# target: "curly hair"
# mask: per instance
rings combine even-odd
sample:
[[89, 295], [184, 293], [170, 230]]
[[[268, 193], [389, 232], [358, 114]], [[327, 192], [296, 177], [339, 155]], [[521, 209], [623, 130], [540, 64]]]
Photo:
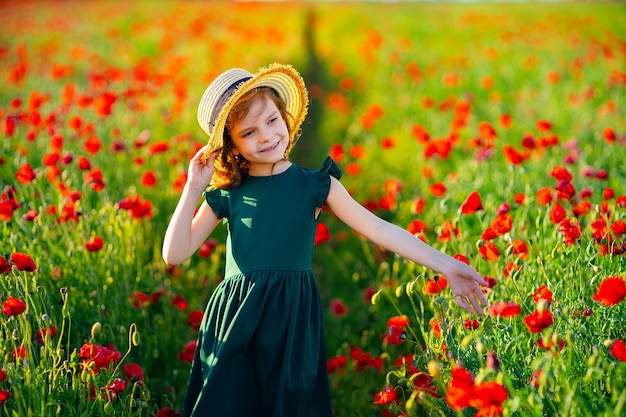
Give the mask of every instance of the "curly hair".
[[284, 157], [287, 158], [299, 136], [300, 132], [291, 132], [289, 127], [288, 118], [292, 119], [294, 117], [286, 111], [286, 104], [276, 91], [268, 87], [258, 87], [248, 92], [240, 98], [229, 113], [224, 132], [224, 146], [217, 150], [218, 154], [214, 164], [215, 169], [210, 186], [213, 188], [230, 189], [240, 185], [245, 175], [248, 171], [248, 161], [242, 156], [236, 160], [232, 151], [235, 146], [230, 134], [230, 132], [236, 124], [245, 118], [253, 104], [258, 99], [262, 99], [269, 98], [276, 106], [281, 116], [286, 123], [290, 139]]

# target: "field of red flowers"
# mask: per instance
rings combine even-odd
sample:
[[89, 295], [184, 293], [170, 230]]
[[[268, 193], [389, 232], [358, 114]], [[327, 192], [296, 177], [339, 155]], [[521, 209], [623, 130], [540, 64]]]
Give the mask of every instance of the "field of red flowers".
[[148, 2], [64, 2], [64, 8], [48, 2], [1, 2], [0, 12], [0, 416], [175, 416], [179, 413], [199, 325], [208, 296], [222, 276], [224, 245], [222, 228], [184, 265], [169, 268], [160, 257], [163, 234], [186, 178], [187, 161], [207, 140], [195, 120], [197, 100], [211, 78], [233, 65], [253, 71], [274, 61], [292, 64], [304, 74], [313, 101], [292, 160], [316, 168], [329, 153], [344, 171], [343, 184], [370, 210], [479, 270], [490, 284], [483, 289], [490, 304], [484, 316], [470, 316], [453, 303], [445, 278], [389, 253], [354, 234], [328, 212], [319, 226], [314, 267], [325, 304], [330, 378], [335, 416], [618, 416], [626, 412], [626, 18], [620, 3], [443, 4]]

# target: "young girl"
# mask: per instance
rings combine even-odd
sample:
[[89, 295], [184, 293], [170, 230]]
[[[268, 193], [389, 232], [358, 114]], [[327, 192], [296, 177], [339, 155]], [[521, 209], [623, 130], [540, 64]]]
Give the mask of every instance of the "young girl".
[[[322, 304], [311, 268], [316, 226], [324, 201], [336, 216], [357, 232], [379, 245], [445, 276], [460, 308], [481, 314], [486, 301], [478, 285], [487, 285], [482, 277], [469, 266], [429, 246], [405, 230], [379, 218], [356, 202], [340, 183], [341, 171], [329, 157], [319, 169], [307, 169], [291, 164], [288, 157], [307, 112], [308, 94], [301, 76], [290, 66], [275, 64], [254, 74], [240, 69], [231, 69], [218, 76], [207, 88], [199, 104], [198, 121], [211, 139], [191, 160], [186, 184], [165, 235], [163, 257], [168, 264], [180, 264], [193, 254], [223, 219], [227, 221], [228, 232], [225, 277], [210, 298], [199, 333], [196, 350], [182, 412], [182, 416], [254, 417], [331, 417], [331, 409], [326, 363], [326, 352]], [[202, 195], [205, 200], [196, 213], [197, 203]]]

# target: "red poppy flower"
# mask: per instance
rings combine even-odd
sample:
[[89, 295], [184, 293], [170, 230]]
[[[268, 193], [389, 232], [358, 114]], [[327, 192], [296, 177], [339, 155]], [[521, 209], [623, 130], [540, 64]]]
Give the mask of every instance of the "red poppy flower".
[[36, 334], [36, 342], [42, 345], [46, 337], [53, 338], [56, 336], [57, 330], [56, 326], [53, 325], [48, 328], [43, 328], [38, 330]]
[[444, 290], [448, 285], [446, 278], [443, 276], [436, 276], [431, 280], [427, 280], [422, 290], [424, 294], [429, 295], [435, 295], [440, 292]]
[[142, 185], [146, 186], [147, 187], [155, 187], [157, 182], [156, 175], [153, 171], [147, 171], [142, 174], [142, 180], [141, 178]]
[[131, 294], [130, 298], [132, 303], [135, 308], [139, 308], [149, 304], [150, 298], [144, 293], [140, 291], [135, 291]]
[[443, 183], [439, 182], [435, 183], [430, 186], [430, 190], [431, 194], [435, 197], [440, 197], [444, 196], [447, 190], [447, 189]]
[[626, 362], [626, 345], [623, 340], [619, 339], [616, 339], [612, 344], [610, 348], [610, 351], [613, 356], [617, 359], [622, 362]]
[[8, 272], [11, 271], [11, 266], [9, 262], [2, 256], [0, 256], [0, 274], [3, 274]]
[[11, 254], [10, 261], [18, 270], [22, 271], [33, 272], [37, 270], [37, 267], [32, 258], [28, 255], [19, 252], [15, 252]]
[[552, 325], [554, 321], [552, 313], [548, 310], [541, 311], [535, 310], [534, 312], [524, 318], [524, 322], [532, 333], [540, 333], [544, 329]]
[[464, 328], [468, 330], [473, 330], [477, 329], [480, 325], [480, 324], [477, 320], [473, 319], [466, 319], [464, 323]]
[[513, 241], [508, 245], [513, 248], [512, 254], [519, 256], [522, 259], [527, 259], [528, 255], [528, 247], [526, 243], [521, 239], [518, 239]]
[[504, 386], [493, 381], [488, 381], [475, 385], [473, 392], [473, 397], [470, 401], [470, 405], [478, 409], [476, 416], [488, 416], [493, 417], [502, 415], [503, 408], [502, 404], [508, 397], [508, 393]]
[[535, 302], [539, 302], [539, 300], [543, 299], [549, 302], [550, 303], [552, 303], [553, 299], [553, 297], [552, 293], [548, 288], [546, 285], [542, 285], [535, 291], [533, 295], [533, 299]]
[[169, 407], [165, 407], [158, 410], [156, 415], [153, 417], [180, 417], [180, 415], [174, 411], [174, 410]]
[[345, 367], [347, 363], [347, 357], [344, 355], [339, 355], [331, 358], [327, 360], [327, 374], [329, 375], [335, 372], [336, 370], [341, 369]]
[[134, 363], [122, 364], [122, 370], [124, 374], [126, 380], [130, 382], [139, 381], [144, 381], [144, 372], [140, 365]]
[[485, 244], [480, 247], [479, 252], [483, 258], [489, 261], [495, 261], [499, 258], [500, 254], [500, 252], [495, 245], [491, 242], [486, 242]]
[[180, 309], [181, 310], [187, 310], [188, 306], [188, 304], [187, 300], [183, 296], [179, 294], [175, 294], [171, 302], [172, 305]]
[[89, 252], [96, 252], [101, 250], [103, 246], [103, 240], [100, 236], [96, 236], [91, 240], [86, 243], [86, 247]]
[[466, 407], [470, 406], [470, 402], [472, 398], [473, 390], [475, 385], [473, 375], [468, 371], [460, 367], [456, 367], [451, 370], [452, 377], [448, 385], [446, 395], [446, 401], [454, 410], [459, 411]]
[[343, 146], [340, 144], [334, 144], [330, 146], [329, 156], [336, 162], [338, 162], [343, 158], [344, 154]]
[[26, 310], [26, 305], [24, 301], [20, 299], [13, 297], [8, 297], [3, 303], [3, 314], [10, 316], [16, 316], [22, 313]]
[[559, 231], [564, 234], [564, 243], [567, 245], [574, 245], [579, 238], [581, 237], [582, 233], [582, 227], [580, 223], [577, 219], [571, 218], [565, 218], [560, 222], [559, 226]]
[[375, 399], [373, 403], [377, 405], [387, 405], [397, 400], [397, 395], [393, 386], [388, 386], [379, 392], [375, 395]]
[[615, 142], [616, 138], [616, 136], [615, 132], [613, 128], [609, 126], [606, 126], [602, 131], [602, 135], [605, 140], [609, 143], [611, 143]]
[[412, 127], [411, 132], [412, 136], [416, 139], [418, 143], [425, 143], [429, 141], [430, 137], [429, 133], [425, 130], [423, 126], [417, 124]]
[[502, 236], [508, 232], [512, 229], [512, 217], [508, 214], [505, 213], [500, 215], [491, 223], [490, 227], [498, 236]]
[[551, 351], [554, 350], [557, 352], [562, 350], [566, 343], [566, 340], [558, 337], [556, 334], [553, 334], [551, 338], [548, 339], [544, 337], [539, 338], [536, 343], [540, 348]]
[[336, 317], [342, 317], [347, 315], [349, 311], [349, 309], [343, 300], [339, 298], [335, 298], [330, 300], [330, 310], [333, 316]]
[[616, 276], [611, 276], [606, 278], [601, 282], [593, 296], [594, 300], [606, 306], [613, 306], [623, 301], [626, 296], [626, 284], [624, 278]]
[[351, 162], [346, 165], [346, 173], [350, 176], [356, 176], [360, 174], [361, 170], [361, 166], [356, 162]]
[[314, 244], [317, 245], [324, 242], [329, 241], [330, 241], [331, 237], [329, 230], [326, 224], [322, 222], [319, 222], [316, 227], [316, 231], [315, 235]]
[[550, 204], [552, 202], [553, 198], [550, 187], [544, 187], [537, 191], [536, 196], [536, 200], [539, 205], [546, 206]]
[[195, 310], [190, 312], [189, 317], [187, 323], [190, 327], [197, 331], [199, 331], [200, 326], [202, 322], [204, 314], [203, 311], [199, 310]]
[[518, 304], [514, 302], [509, 302], [499, 301], [492, 304], [488, 310], [488, 314], [492, 316], [497, 316], [505, 318], [515, 317], [521, 313], [521, 308]]
[[190, 363], [193, 361], [195, 353], [197, 341], [196, 340], [192, 340], [188, 342], [187, 342], [183, 350], [179, 352], [179, 357], [182, 363]]
[[102, 346], [97, 344], [85, 343], [80, 349], [78, 356], [82, 361], [82, 367], [91, 364], [93, 361], [93, 371], [97, 374], [100, 369], [108, 369], [111, 365], [115, 365], [120, 360], [122, 356], [113, 345]]
[[93, 167], [88, 173], [84, 175], [84, 180], [94, 191], [98, 192], [102, 191], [105, 187], [105, 183], [103, 180], [103, 176], [101, 171], [99, 167]]
[[16, 178], [20, 183], [25, 184], [29, 184], [37, 178], [37, 174], [34, 171], [29, 163], [26, 163], [19, 168], [16, 174]]
[[529, 153], [521, 153], [511, 146], [507, 144], [508, 145], [504, 145], [502, 149], [505, 157], [512, 165], [516, 166], [520, 164], [529, 158]]
[[472, 214], [479, 210], [483, 210], [483, 205], [479, 194], [477, 191], [473, 191], [466, 199], [461, 205], [460, 209], [462, 214]]
[[383, 339], [391, 344], [397, 345], [402, 343], [406, 338], [406, 333], [405, 329], [410, 323], [408, 317], [404, 315], [391, 317], [388, 321], [388, 331]]
[[429, 321], [429, 325], [431, 329], [436, 337], [442, 337], [441, 328], [441, 320], [439, 320], [434, 317], [432, 317]]
[[90, 154], [90, 155], [94, 155], [100, 150], [101, 146], [101, 142], [99, 138], [95, 135], [91, 135], [86, 141], [84, 147], [86, 152]]
[[566, 214], [565, 210], [560, 204], [556, 203], [552, 208], [550, 213], [550, 217], [553, 224], [557, 224], [561, 222], [566, 216]]
[[137, 195], [133, 195], [125, 198], [118, 203], [118, 207], [122, 210], [126, 210], [130, 211], [131, 215], [134, 219], [148, 218], [152, 218], [152, 204], [148, 199], [144, 200], [141, 196]]
[[7, 401], [11, 398], [11, 394], [8, 390], [0, 389], [0, 406], [4, 406]]

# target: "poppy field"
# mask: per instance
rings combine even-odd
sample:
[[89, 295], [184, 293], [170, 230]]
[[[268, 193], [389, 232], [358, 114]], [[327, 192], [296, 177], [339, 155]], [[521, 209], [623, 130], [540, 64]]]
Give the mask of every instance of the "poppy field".
[[620, 2], [475, 4], [390, 3], [66, 2], [63, 8], [52, 3], [1, 1], [0, 10], [0, 416], [178, 416], [205, 304], [222, 277], [226, 229], [221, 226], [190, 260], [179, 266], [167, 266], [160, 256], [164, 233], [186, 179], [187, 161], [208, 140], [196, 122], [197, 102], [208, 83], [225, 68], [240, 67], [253, 71], [272, 62], [291, 63], [305, 77], [312, 101], [292, 161], [316, 169], [329, 154], [343, 170], [342, 184], [368, 209], [478, 270], [487, 279], [485, 315], [470, 315], [455, 304], [445, 278], [362, 239], [325, 210], [317, 229], [314, 266], [325, 310], [329, 375], [335, 416], [616, 416], [626, 414], [626, 12]]

